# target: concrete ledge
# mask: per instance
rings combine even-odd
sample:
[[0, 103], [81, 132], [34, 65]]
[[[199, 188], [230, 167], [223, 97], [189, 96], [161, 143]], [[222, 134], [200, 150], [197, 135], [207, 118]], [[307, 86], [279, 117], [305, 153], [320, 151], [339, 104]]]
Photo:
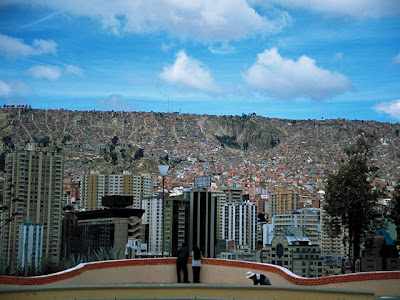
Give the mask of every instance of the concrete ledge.
[[[246, 272], [250, 270], [264, 274], [270, 279], [272, 286], [287, 287], [314, 287], [338, 289], [370, 290], [374, 291], [376, 298], [385, 296], [394, 297], [400, 296], [400, 271], [388, 272], [371, 272], [316, 278], [304, 278], [292, 273], [287, 269], [276, 265], [239, 261], [204, 258], [202, 262], [200, 281], [205, 284], [225, 284], [243, 286], [252, 286], [251, 280], [246, 279]], [[25, 290], [25, 287], [60, 287], [65, 288], [83, 286], [96, 286], [100, 289], [111, 285], [118, 286], [122, 284], [172, 284], [176, 282], [176, 258], [158, 258], [154, 259], [139, 259], [108, 261], [85, 263], [68, 270], [53, 274], [25, 278], [21, 277], [0, 276], [0, 289], [16, 288]], [[189, 274], [189, 280], [192, 281], [192, 273], [188, 264]]]
[[312, 299], [324, 299], [371, 300], [375, 299], [374, 292], [362, 290], [313, 287], [293, 287], [271, 286], [260, 286], [217, 284], [122, 284], [124, 285], [95, 286], [37, 287], [9, 288], [0, 290], [0, 296], [2, 300], [21, 299], [87, 299], [151, 299], [217, 299], [222, 300], [235, 299], [239, 300], [250, 299], [297, 299], [301, 300]]

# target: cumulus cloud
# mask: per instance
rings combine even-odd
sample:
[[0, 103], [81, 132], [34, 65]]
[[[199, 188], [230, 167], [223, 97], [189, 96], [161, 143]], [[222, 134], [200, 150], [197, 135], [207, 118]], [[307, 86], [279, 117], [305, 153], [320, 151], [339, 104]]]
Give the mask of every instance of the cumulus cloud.
[[97, 104], [101, 108], [105, 110], [110, 110], [125, 111], [136, 110], [135, 106], [128, 102], [123, 99], [121, 95], [117, 94], [111, 94], [107, 99], [99, 100]]
[[[400, 6], [398, 0], [322, 0], [272, 0], [269, 4], [273, 3], [273, 4], [290, 9], [295, 8], [300, 8], [312, 11], [318, 13], [322, 13], [336, 15], [344, 15], [356, 18], [377, 18], [400, 15]], [[260, 0], [251, 0], [254, 2], [260, 2]]]
[[382, 102], [374, 106], [373, 108], [376, 112], [385, 113], [389, 115], [393, 118], [397, 120], [400, 120], [400, 99], [395, 100], [390, 102]]
[[46, 65], [39, 65], [31, 67], [26, 72], [35, 78], [40, 79], [46, 79], [51, 80], [53, 81], [58, 79], [64, 74], [69, 74], [79, 76], [83, 76], [83, 70], [80, 68], [76, 66], [72, 65], [67, 65], [66, 64], [64, 68], [58, 66]]
[[13, 58], [20, 57], [24, 57], [37, 55], [48, 54], [56, 54], [57, 50], [57, 45], [54, 41], [48, 40], [35, 39], [32, 46], [26, 44], [20, 39], [1, 34], [0, 35], [0, 55]]
[[[202, 0], [184, 1], [180, 0], [158, 1], [139, 0], [131, 1], [122, 0], [106, 1], [91, 1], [71, 0], [67, 1], [61, 0], [36, 0], [35, 4], [76, 16], [84, 16], [100, 22], [104, 29], [116, 35], [124, 33], [146, 33], [160, 30], [169, 32], [173, 35], [182, 38], [190, 38], [206, 43], [220, 42], [243, 39], [253, 34], [267, 34], [279, 31], [292, 22], [290, 17], [284, 10], [269, 16], [261, 15], [250, 6], [246, 0]], [[26, 0], [19, 1], [31, 5], [30, 1]]]
[[243, 76], [244, 79], [250, 87], [259, 92], [270, 94], [278, 97], [287, 99], [305, 96], [316, 100], [320, 100], [351, 89], [353, 87], [347, 77], [339, 73], [329, 71], [317, 66], [315, 60], [307, 56], [302, 56], [296, 61], [281, 57], [276, 48], [273, 48], [257, 55], [257, 60], [247, 71]]
[[210, 93], [217, 93], [221, 92], [221, 88], [217, 84], [213, 78], [211, 74], [201, 61], [197, 60], [186, 55], [185, 51], [181, 51], [176, 55], [176, 59], [173, 65], [164, 67], [163, 71], [160, 75], [161, 79], [162, 79], [168, 83], [177, 85], [182, 87], [199, 90]]
[[395, 56], [394, 61], [395, 63], [400, 64], [400, 53], [399, 53]]
[[80, 68], [76, 66], [70, 65], [66, 65], [65, 70], [65, 71], [67, 74], [71, 74], [79, 76], [83, 76], [83, 70]]
[[24, 82], [19, 80], [15, 81], [6, 81], [0, 80], [0, 98], [9, 98], [15, 96], [23, 96], [29, 93], [30, 89]]
[[44, 65], [37, 65], [39, 66], [34, 66], [28, 69], [28, 73], [35, 78], [40, 79], [57, 80], [61, 75], [61, 70], [60, 68], [56, 66]]

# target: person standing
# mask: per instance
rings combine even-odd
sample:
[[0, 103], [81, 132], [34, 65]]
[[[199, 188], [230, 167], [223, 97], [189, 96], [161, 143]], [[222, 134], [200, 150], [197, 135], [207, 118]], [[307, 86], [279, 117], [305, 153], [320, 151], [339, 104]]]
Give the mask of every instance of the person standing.
[[192, 257], [192, 264], [193, 278], [193, 282], [195, 283], [199, 283], [200, 281], [201, 260], [201, 254], [200, 250], [197, 245], [195, 245], [193, 246]]
[[251, 272], [253, 271], [248, 271], [246, 275], [247, 280], [248, 279], [252, 279], [254, 285], [271, 285], [270, 280], [269, 282], [269, 278], [262, 274], [258, 274]]
[[183, 276], [184, 283], [189, 283], [188, 279], [188, 275], [187, 262], [189, 255], [189, 250], [186, 244], [187, 243], [182, 243], [182, 245], [178, 252], [177, 263], [176, 262], [177, 276], [177, 282], [181, 284], [181, 271], [183, 271], [183, 272], [184, 278]]

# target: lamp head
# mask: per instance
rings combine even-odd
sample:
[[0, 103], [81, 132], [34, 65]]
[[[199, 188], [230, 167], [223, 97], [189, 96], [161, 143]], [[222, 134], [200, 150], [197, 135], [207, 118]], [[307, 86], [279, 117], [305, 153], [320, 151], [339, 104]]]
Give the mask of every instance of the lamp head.
[[161, 176], [164, 177], [165, 177], [168, 171], [169, 167], [169, 165], [158, 165], [158, 168]]

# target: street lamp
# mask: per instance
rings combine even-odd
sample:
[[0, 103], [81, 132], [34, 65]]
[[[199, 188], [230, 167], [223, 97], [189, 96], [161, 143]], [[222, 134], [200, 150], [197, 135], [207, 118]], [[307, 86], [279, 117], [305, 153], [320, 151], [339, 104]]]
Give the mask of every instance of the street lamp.
[[163, 211], [162, 220], [162, 257], [164, 257], [164, 203], [165, 197], [164, 188], [164, 184], [165, 178], [167, 174], [169, 167], [168, 165], [158, 165], [158, 167], [160, 174], [162, 177], [162, 205]]

